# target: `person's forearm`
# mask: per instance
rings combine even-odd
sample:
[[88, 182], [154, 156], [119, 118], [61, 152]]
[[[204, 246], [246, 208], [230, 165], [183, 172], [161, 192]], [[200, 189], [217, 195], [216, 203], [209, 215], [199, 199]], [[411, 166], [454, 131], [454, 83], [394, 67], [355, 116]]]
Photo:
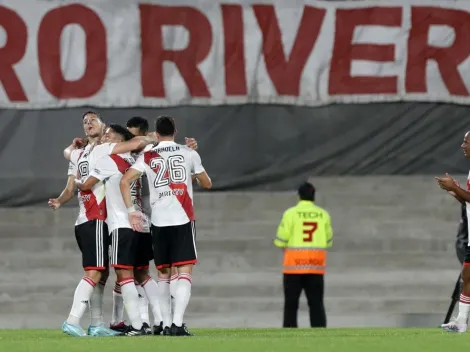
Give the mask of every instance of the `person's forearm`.
[[128, 141], [119, 143], [113, 148], [112, 154], [119, 154], [124, 153], [131, 152], [135, 150], [143, 149], [146, 145], [155, 143], [157, 141], [154, 137], [150, 136], [138, 136], [140, 137], [135, 137], [132, 139]]
[[455, 188], [450, 191], [453, 191], [455, 193], [456, 197], [460, 198], [463, 202], [470, 202], [470, 192], [467, 191], [459, 187], [455, 187]]
[[74, 192], [69, 190], [70, 189], [64, 189], [60, 195], [57, 199], [59, 201], [61, 205], [65, 204], [71, 200], [74, 196]]
[[123, 179], [120, 184], [120, 188], [123, 200], [125, 204], [127, 209], [133, 207], [132, 199], [131, 198], [130, 185], [127, 181], [126, 183]]
[[455, 196], [453, 195], [454, 198], [461, 204], [465, 204], [465, 200], [460, 197], [456, 195]]

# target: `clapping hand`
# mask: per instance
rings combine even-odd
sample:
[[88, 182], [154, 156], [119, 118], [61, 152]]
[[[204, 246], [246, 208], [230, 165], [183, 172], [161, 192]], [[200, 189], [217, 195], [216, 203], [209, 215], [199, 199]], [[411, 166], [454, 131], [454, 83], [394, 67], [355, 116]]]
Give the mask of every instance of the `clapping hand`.
[[435, 177], [441, 189], [443, 189], [454, 194], [455, 194], [454, 189], [460, 187], [458, 183], [453, 177], [446, 173], [447, 174], [443, 177]]

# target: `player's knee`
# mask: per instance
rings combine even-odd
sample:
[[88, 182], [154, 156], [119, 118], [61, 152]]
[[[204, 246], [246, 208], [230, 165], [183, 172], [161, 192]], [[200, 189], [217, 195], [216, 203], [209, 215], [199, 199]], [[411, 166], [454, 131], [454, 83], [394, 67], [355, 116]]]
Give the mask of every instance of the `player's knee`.
[[135, 269], [134, 272], [134, 277], [137, 282], [141, 284], [147, 280], [150, 277], [148, 269]]
[[102, 273], [101, 271], [93, 270], [88, 270], [86, 271], [84, 276], [90, 279], [94, 282], [97, 283], [100, 281], [101, 281]]
[[130, 278], [134, 278], [134, 274], [132, 269], [126, 269], [116, 268], [115, 270], [118, 280], [122, 280]]
[[[176, 268], [178, 270], [175, 270], [174, 274], [182, 273], [186, 273], [191, 274], [192, 272], [193, 265], [192, 264], [190, 265], [186, 265], [180, 266]], [[172, 270], [172, 274], [173, 276], [173, 272]]]
[[466, 264], [463, 266], [462, 273], [462, 280], [464, 283], [465, 284], [470, 284], [470, 265]]
[[169, 279], [171, 274], [171, 272], [170, 268], [159, 268], [158, 271], [158, 278], [161, 279]]

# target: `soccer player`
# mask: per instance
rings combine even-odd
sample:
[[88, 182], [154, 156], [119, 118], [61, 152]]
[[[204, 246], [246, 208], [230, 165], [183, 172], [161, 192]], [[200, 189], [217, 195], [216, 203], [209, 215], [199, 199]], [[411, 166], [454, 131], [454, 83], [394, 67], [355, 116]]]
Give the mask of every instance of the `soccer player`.
[[[127, 121], [127, 128], [134, 136], [146, 136], [149, 130], [149, 124], [146, 118], [135, 116]], [[158, 297], [153, 297], [153, 301], [156, 302], [156, 306], [152, 306], [152, 310], [154, 315], [154, 322], [160, 322], [160, 324], [154, 324], [153, 330], [155, 335], [160, 335], [163, 331], [163, 323], [160, 308], [158, 302]], [[149, 194], [148, 182], [143, 179], [142, 185], [143, 213], [150, 218], [151, 212]], [[178, 277], [177, 269], [172, 266], [171, 271], [170, 285], [171, 305], [171, 311], [174, 312], [174, 297], [177, 279]], [[154, 280], [150, 278], [148, 268], [139, 269], [141, 270], [135, 270], [135, 277], [141, 279], [140, 283], [144, 285], [147, 279]], [[142, 252], [144, 252], [145, 248], [149, 248], [151, 252], [150, 255], [151, 261], [153, 258], [153, 254], [152, 250], [151, 237], [141, 237], [141, 242], [145, 242], [138, 248], [142, 248]], [[152, 145], [147, 145], [144, 149], [135, 155], [135, 159], [153, 147]], [[146, 300], [141, 305], [141, 311], [145, 313], [147, 309]], [[191, 146], [193, 150], [197, 148], [197, 144]], [[143, 296], [146, 294], [141, 291], [138, 292]], [[186, 142], [190, 140], [189, 138], [185, 138]], [[149, 283], [154, 287], [156, 287], [153, 283]], [[141, 177], [145, 178], [145, 174]], [[112, 325], [111, 328], [115, 329]]]
[[[107, 276], [109, 236], [106, 222], [106, 214], [105, 191], [103, 183], [95, 185], [91, 191], [79, 191], [79, 200], [80, 212], [76, 222], [75, 231], [77, 242], [82, 253], [82, 263], [85, 273], [75, 292], [73, 303], [69, 316], [62, 326], [63, 332], [75, 336], [85, 336], [86, 332], [80, 327], [80, 320], [94, 291], [95, 287], [100, 281], [104, 284]], [[98, 145], [103, 133], [104, 124], [99, 115], [93, 112], [86, 112], [83, 117], [83, 121], [85, 132], [93, 140], [84, 150], [78, 150], [71, 146], [64, 151], [64, 157], [69, 157], [71, 162], [77, 167], [77, 175], [81, 182], [85, 182], [89, 175], [90, 170], [94, 169], [97, 160], [106, 155], [124, 153], [145, 147], [145, 145], [155, 143], [156, 139], [150, 136], [144, 137], [136, 137], [129, 141], [118, 143], [106, 143]], [[101, 324], [89, 327], [88, 335], [109, 336], [119, 334]], [[100, 300], [102, 302], [104, 286], [98, 284]]]
[[[158, 287], [156, 282], [149, 276], [149, 266], [144, 267], [139, 267], [134, 270], [134, 274], [136, 279], [136, 285], [141, 297], [141, 304], [140, 304], [142, 319], [149, 323], [148, 310], [148, 303], [150, 303], [154, 317], [153, 333], [159, 336], [163, 331], [163, 325], [161, 312], [158, 300]], [[128, 120], [126, 125], [128, 130], [135, 136], [144, 136], [148, 134], [149, 128], [148, 122], [144, 117], [136, 116]], [[141, 236], [139, 239], [139, 255], [143, 257], [147, 257], [149, 261], [153, 260], [152, 240], [149, 232], [148, 236]], [[143, 206], [142, 211], [147, 217], [150, 217], [150, 205], [148, 184], [145, 180], [141, 179], [141, 193]], [[142, 150], [138, 151], [134, 151], [134, 158], [136, 159], [146, 151], [152, 148], [152, 145], [148, 145]]]
[[[141, 267], [148, 267], [149, 261], [148, 256], [142, 257], [138, 251], [140, 237], [145, 236], [150, 237], [148, 224], [146, 220], [146, 234], [133, 231], [128, 221], [127, 212], [120, 191], [120, 179], [125, 172], [135, 161], [130, 153], [121, 154], [104, 156], [96, 162], [96, 167], [91, 172], [85, 183], [77, 183], [78, 188], [83, 191], [89, 191], [100, 182], [105, 182], [108, 226], [112, 239], [110, 263], [115, 269], [125, 306], [132, 325], [128, 327], [124, 334], [130, 336], [138, 336], [152, 333], [148, 323], [144, 323], [141, 316], [139, 294], [134, 283], [134, 268]], [[106, 131], [103, 141], [107, 143], [120, 143], [131, 139], [135, 136], [123, 126], [111, 124]], [[131, 186], [132, 203], [142, 212], [142, 201], [140, 195], [140, 180], [136, 180]]]
[[[102, 293], [108, 275], [108, 271], [104, 271], [100, 281], [93, 291], [89, 301], [90, 315], [90, 325], [88, 329], [88, 334], [92, 336], [112, 336], [117, 333], [104, 327], [102, 308]], [[77, 151], [82, 153], [89, 150], [93, 144], [98, 142], [101, 137], [102, 127], [99, 133], [95, 122], [87, 120], [95, 114], [92, 112], [88, 112], [83, 115], [83, 123], [84, 130], [87, 140], [80, 138], [75, 138], [70, 148], [76, 149]], [[68, 178], [66, 187], [59, 197], [54, 199], [49, 199], [48, 205], [54, 210], [57, 210], [60, 206], [66, 203], [72, 199], [75, 193], [75, 179], [77, 175], [77, 165], [69, 161]], [[86, 335], [82, 329], [75, 329], [70, 325], [68, 333], [74, 336], [82, 336]], [[82, 211], [80, 208], [79, 216]], [[91, 123], [92, 128], [89, 127]]]
[[[192, 266], [197, 263], [197, 256], [195, 240], [195, 221], [193, 204], [192, 175], [203, 188], [211, 188], [211, 180], [202, 165], [200, 156], [197, 152], [174, 142], [176, 131], [175, 124], [172, 118], [167, 116], [160, 116], [156, 122], [156, 131], [159, 144], [143, 154], [121, 179], [121, 191], [129, 216], [129, 221], [134, 230], [141, 231], [143, 215], [133, 206], [130, 190], [131, 184], [140, 178], [142, 174], [146, 174], [149, 186], [152, 209], [151, 214], [151, 229], [155, 264], [158, 270], [158, 287], [164, 330], [162, 334], [176, 336], [192, 336], [183, 323], [184, 313], [188, 304], [191, 292]], [[171, 318], [170, 288], [169, 287], [171, 267], [176, 267], [178, 272], [178, 278], [175, 294], [175, 307], [173, 318]]]
[[[467, 247], [462, 272], [463, 288], [460, 297], [458, 318], [452, 319], [449, 323], [440, 325], [445, 330], [451, 332], [466, 332], [470, 310], [470, 248], [468, 245]], [[470, 219], [470, 172], [467, 181], [467, 190], [461, 188], [456, 180], [447, 174], [443, 177], [436, 177], [438, 183], [441, 188], [449, 192], [460, 202], [466, 202], [467, 220]], [[465, 134], [461, 147], [466, 157], [470, 159], [470, 131]]]

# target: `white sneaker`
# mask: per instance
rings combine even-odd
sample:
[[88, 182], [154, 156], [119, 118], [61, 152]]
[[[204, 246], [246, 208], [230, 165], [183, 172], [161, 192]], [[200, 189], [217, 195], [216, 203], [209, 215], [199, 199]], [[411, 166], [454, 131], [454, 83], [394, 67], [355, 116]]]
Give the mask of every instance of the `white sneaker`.
[[456, 332], [463, 333], [467, 331], [467, 324], [460, 324], [456, 322], [455, 320], [443, 325], [442, 323], [441, 328], [448, 332]]

